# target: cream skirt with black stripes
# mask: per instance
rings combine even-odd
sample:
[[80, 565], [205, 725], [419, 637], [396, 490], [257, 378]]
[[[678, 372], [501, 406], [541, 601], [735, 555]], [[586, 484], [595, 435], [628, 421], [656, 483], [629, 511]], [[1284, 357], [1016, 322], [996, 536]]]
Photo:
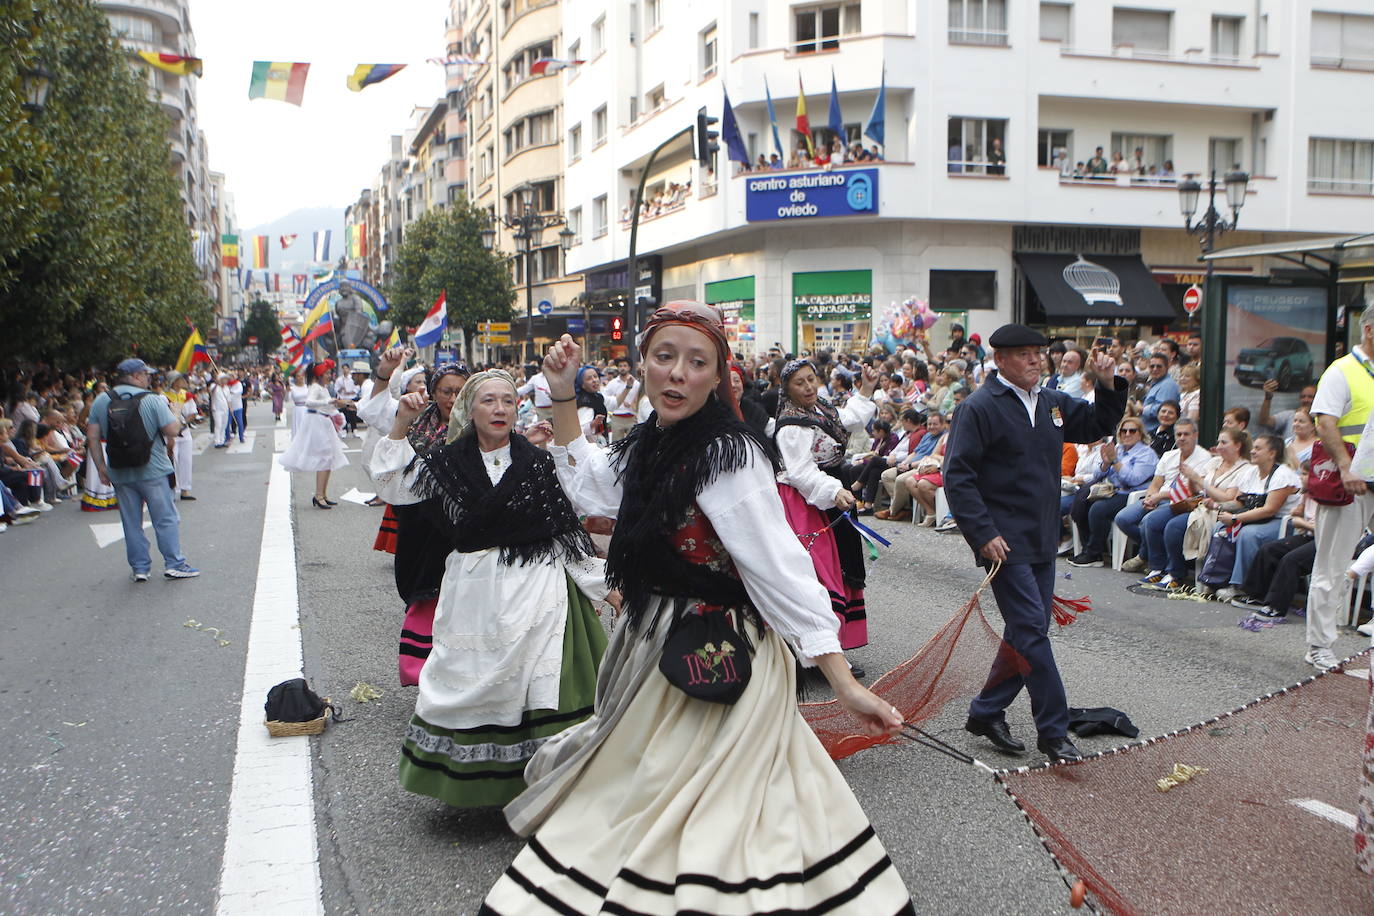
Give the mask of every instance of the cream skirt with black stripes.
[[481, 912], [503, 916], [534, 914], [707, 914], [729, 916], [763, 913], [831, 913], [870, 916], [913, 912], [909, 894], [850, 789], [796, 709], [795, 668], [791, 655], [774, 632], [756, 633], [752, 680], [736, 705], [725, 706], [692, 699], [668, 683], [657, 669], [661, 638], [642, 639], [624, 625], [614, 634], [600, 673], [595, 716], [546, 743], [525, 772], [531, 788], [505, 809], [516, 831], [535, 834], [491, 891]]

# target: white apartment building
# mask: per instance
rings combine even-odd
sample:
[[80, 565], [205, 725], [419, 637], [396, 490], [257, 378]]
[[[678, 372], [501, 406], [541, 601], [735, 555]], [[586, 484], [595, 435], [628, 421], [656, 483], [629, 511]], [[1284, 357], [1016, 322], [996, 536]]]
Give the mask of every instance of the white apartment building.
[[[207, 296], [224, 307], [224, 283], [219, 266], [219, 236], [205, 134], [198, 128], [196, 76], [184, 77], [164, 72], [131, 55], [131, 63], [148, 81], [150, 96], [170, 119], [168, 146], [172, 165], [180, 180], [182, 203], [193, 249]], [[189, 18], [189, 0], [97, 0], [96, 5], [107, 15], [112, 31], [126, 49], [195, 57], [195, 41]], [[192, 244], [194, 239], [205, 239], [199, 244]]]
[[[824, 142], [833, 77], [847, 141], [862, 140], [881, 86], [886, 86], [884, 161], [839, 166], [741, 172], [721, 148], [714, 172], [696, 163], [688, 135], [666, 148], [648, 176], [638, 239], [641, 275], [634, 284], [660, 301], [686, 297], [722, 304], [745, 354], [779, 342], [786, 351], [860, 344], [888, 304], [915, 296], [952, 315], [935, 326], [938, 341], [955, 317], [981, 336], [1013, 319], [1081, 338], [1111, 326], [1127, 337], [1177, 321], [1184, 289], [1201, 279], [1198, 239], [1184, 232], [1176, 176], [1242, 167], [1251, 176], [1238, 227], [1220, 246], [1374, 229], [1374, 5], [1367, 0], [1079, 0], [1070, 3], [1017, 0], [716, 0], [712, 2], [565, 0], [562, 42], [586, 64], [563, 72], [564, 201], [578, 239], [567, 255], [567, 271], [586, 275], [587, 296], [594, 305], [625, 291], [632, 195], [651, 150], [693, 123], [700, 106], [718, 118], [727, 91], [752, 162], [774, 151], [766, 100], [770, 91], [785, 161], [803, 139], [794, 129], [799, 80], [816, 142]], [[1057, 279], [1079, 255], [1117, 275], [1122, 305], [1090, 302]], [[1091, 161], [1097, 147], [1130, 161], [1139, 147], [1145, 174], [1074, 178], [1075, 163]], [[1265, 277], [1284, 262], [1256, 259], [1226, 265], [1221, 272]]]

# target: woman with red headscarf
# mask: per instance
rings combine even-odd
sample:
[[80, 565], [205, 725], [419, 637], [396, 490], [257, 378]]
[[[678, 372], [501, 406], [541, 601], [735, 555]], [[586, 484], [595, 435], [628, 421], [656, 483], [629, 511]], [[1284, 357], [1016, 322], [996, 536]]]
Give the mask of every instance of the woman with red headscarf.
[[914, 912], [909, 894], [848, 786], [796, 708], [796, 664], [820, 668], [841, 702], [873, 734], [893, 734], [902, 726], [899, 712], [855, 681], [840, 650], [838, 621], [798, 539], [788, 525], [776, 484], [777, 460], [767, 439], [741, 420], [732, 394], [725, 331], [718, 310], [695, 302], [671, 302], [651, 315], [642, 336], [646, 388], [655, 412], [605, 453], [585, 441], [576, 419], [573, 381], [581, 350], [567, 334], [551, 350], [543, 366], [554, 404], [555, 456], [564, 488], [581, 514], [618, 518], [606, 561], [607, 579], [621, 591], [623, 614], [602, 662], [593, 717], [544, 743], [524, 771], [529, 788], [504, 809], [515, 832], [534, 836], [490, 893], [481, 913], [744, 913], [821, 911], [872, 916]]
[[311, 504], [320, 509], [329, 509], [338, 504], [328, 498], [327, 490], [331, 472], [349, 464], [332, 419], [343, 402], [331, 397], [323, 382], [335, 365], [332, 359], [327, 359], [308, 370], [311, 381], [304, 403], [304, 413], [300, 418], [299, 428], [293, 428], [291, 442], [279, 459], [280, 465], [289, 471], [315, 472], [315, 488]]

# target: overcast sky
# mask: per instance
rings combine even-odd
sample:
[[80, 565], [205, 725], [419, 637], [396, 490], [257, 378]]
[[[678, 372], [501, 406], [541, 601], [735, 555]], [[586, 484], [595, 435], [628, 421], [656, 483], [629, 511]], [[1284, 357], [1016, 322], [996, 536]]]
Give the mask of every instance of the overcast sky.
[[[190, 12], [198, 56], [204, 60], [204, 75], [198, 82], [199, 123], [208, 139], [210, 168], [226, 174], [227, 188], [234, 198], [238, 223], [244, 229], [265, 223], [303, 207], [326, 206], [343, 207], [356, 200], [361, 189], [370, 185], [389, 154], [389, 136], [404, 133], [415, 105], [429, 106], [444, 93], [443, 68], [424, 60], [445, 54], [445, 0], [190, 0]], [[254, 60], [311, 63], [302, 106], [247, 97]], [[353, 94], [344, 82], [357, 64], [406, 63], [407, 68], [384, 82]]]

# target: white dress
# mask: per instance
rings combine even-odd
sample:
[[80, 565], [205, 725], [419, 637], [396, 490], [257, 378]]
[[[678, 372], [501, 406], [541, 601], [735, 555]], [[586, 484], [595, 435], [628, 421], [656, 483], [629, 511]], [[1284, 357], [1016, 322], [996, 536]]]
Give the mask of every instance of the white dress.
[[309, 386], [303, 386], [290, 385], [289, 390], [290, 400], [293, 406], [291, 418], [291, 428], [293, 436], [302, 423], [307, 411], [305, 404], [309, 390]]
[[297, 408], [299, 423], [294, 427], [290, 444], [278, 460], [287, 471], [317, 471], [336, 470], [349, 465], [343, 447], [331, 418], [337, 411], [332, 405], [327, 389], [317, 383], [310, 386], [304, 404]]

